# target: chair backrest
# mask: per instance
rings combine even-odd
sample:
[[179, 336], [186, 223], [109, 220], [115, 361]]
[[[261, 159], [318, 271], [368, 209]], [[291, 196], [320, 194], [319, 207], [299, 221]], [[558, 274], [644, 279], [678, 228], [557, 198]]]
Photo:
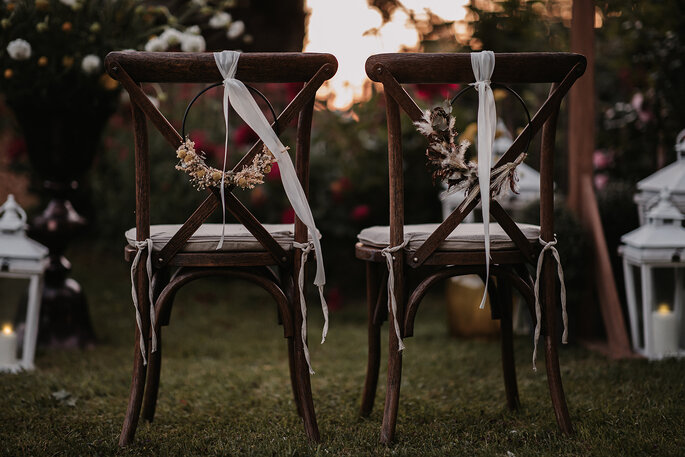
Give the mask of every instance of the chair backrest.
[[[212, 53], [187, 53], [175, 52], [167, 53], [124, 51], [111, 53], [106, 57], [105, 65], [110, 76], [119, 81], [130, 95], [135, 139], [136, 227], [138, 241], [144, 240], [150, 236], [150, 176], [147, 123], [147, 118], [172, 147], [171, 155], [184, 140], [181, 135], [151, 102], [141, 88], [141, 83], [215, 83], [223, 80]], [[288, 126], [297, 115], [296, 159], [295, 163], [297, 175], [306, 194], [308, 193], [309, 151], [311, 124], [316, 91], [327, 80], [335, 74], [338, 65], [335, 57], [329, 54], [305, 53], [244, 53], [239, 58], [236, 78], [248, 83], [282, 83], [303, 82], [304, 86], [277, 117], [278, 126]], [[153, 260], [155, 267], [164, 266], [180, 251], [190, 237], [221, 203], [219, 189], [210, 187], [206, 198]], [[227, 187], [225, 194], [226, 209], [251, 232], [266, 250], [271, 259], [281, 266], [287, 263], [288, 257], [283, 249], [240, 201], [231, 192], [233, 187]], [[261, 140], [256, 142], [232, 170], [237, 171], [249, 164], [262, 147]], [[295, 226], [295, 241], [302, 243], [307, 241], [307, 227], [296, 217]]]
[[[415, 122], [420, 121], [424, 114], [401, 84], [420, 83], [471, 83], [475, 80], [472, 68], [471, 57], [469, 53], [435, 54], [404, 53], [373, 55], [366, 62], [366, 74], [374, 81], [382, 83], [386, 99], [390, 185], [390, 246], [402, 245], [403, 239], [404, 211], [404, 194], [400, 116], [400, 108]], [[548, 241], [553, 239], [553, 157], [556, 123], [561, 101], [573, 84], [585, 71], [586, 59], [582, 55], [567, 53], [495, 53], [495, 68], [490, 81], [503, 84], [520, 83], [551, 83], [549, 95], [507, 151], [500, 158], [493, 169], [515, 160], [524, 150], [532, 137], [542, 129], [542, 136], [540, 160], [540, 218], [542, 239]], [[422, 265], [455, 228], [479, 203], [480, 199], [477, 194], [473, 199], [465, 199], [413, 254], [409, 263], [413, 268]], [[534, 254], [527, 239], [513, 221], [496, 201], [491, 200], [490, 213], [526, 257], [534, 260]]]

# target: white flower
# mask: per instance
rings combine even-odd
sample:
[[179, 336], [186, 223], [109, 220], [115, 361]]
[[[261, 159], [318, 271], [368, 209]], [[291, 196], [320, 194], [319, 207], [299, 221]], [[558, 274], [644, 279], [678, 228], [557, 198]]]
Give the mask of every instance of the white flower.
[[194, 25], [187, 28], [186, 27], [185, 33], [188, 34], [195, 35], [199, 35], [201, 34], [201, 30], [199, 26], [198, 25]]
[[93, 54], [89, 54], [84, 57], [81, 64], [81, 67], [84, 73], [88, 74], [92, 74], [98, 71], [101, 62], [99, 57]]
[[77, 6], [78, 2], [78, 0], [58, 0], [63, 4], [73, 8], [73, 7]]
[[183, 34], [181, 40], [181, 50], [185, 52], [203, 52], [206, 48], [206, 44], [204, 39], [201, 35], [197, 35]]
[[168, 45], [166, 41], [158, 37], [152, 37], [145, 45], [145, 51], [152, 52], [165, 51], [168, 49]]
[[178, 45], [181, 41], [183, 33], [176, 29], [172, 28], [167, 28], [158, 38], [166, 42], [167, 46], [173, 46]]
[[216, 13], [209, 19], [208, 24], [211, 28], [216, 28], [214, 29], [222, 28], [227, 26], [231, 23], [232, 17], [228, 12], [220, 11]]
[[226, 34], [229, 39], [233, 39], [237, 38], [241, 35], [242, 35], [245, 30], [245, 26], [244, 22], [239, 20], [232, 23], [229, 27]]
[[32, 53], [32, 49], [30, 44], [26, 40], [20, 39], [15, 39], [8, 43], [7, 47], [7, 51], [11, 58], [15, 60], [26, 60], [30, 58]]

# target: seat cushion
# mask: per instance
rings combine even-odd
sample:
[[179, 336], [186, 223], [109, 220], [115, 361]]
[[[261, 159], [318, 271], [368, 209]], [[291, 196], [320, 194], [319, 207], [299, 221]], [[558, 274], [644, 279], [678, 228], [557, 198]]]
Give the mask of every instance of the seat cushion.
[[[260, 242], [241, 224], [225, 224], [224, 241], [221, 251], [263, 251], [264, 249]], [[222, 224], [204, 224], [190, 237], [181, 252], [198, 252], [215, 251], [221, 236]], [[264, 227], [284, 250], [292, 250], [294, 235], [294, 224], [263, 224]], [[161, 250], [181, 227], [180, 223], [170, 225], [150, 225], [150, 236], [153, 242], [153, 249], [157, 251]], [[135, 246], [136, 234], [136, 229], [132, 228], [125, 232], [125, 236], [129, 245]]]
[[[461, 223], [454, 230], [439, 247], [439, 250], [444, 251], [480, 250], [484, 249], [483, 223]], [[404, 240], [409, 239], [408, 250], [417, 250], [439, 225], [440, 224], [427, 224], [405, 225], [404, 230]], [[373, 226], [362, 230], [358, 235], [359, 241], [364, 245], [383, 248], [388, 246], [390, 241], [389, 226]], [[497, 223], [490, 223], [490, 241], [492, 250], [502, 250], [516, 248], [515, 244]], [[532, 242], [537, 240], [540, 234], [539, 226], [527, 224], [517, 224], [528, 240]]]

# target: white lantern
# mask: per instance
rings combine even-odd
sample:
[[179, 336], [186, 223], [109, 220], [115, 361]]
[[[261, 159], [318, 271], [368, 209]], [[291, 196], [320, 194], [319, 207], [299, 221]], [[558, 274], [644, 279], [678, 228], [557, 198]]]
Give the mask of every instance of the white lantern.
[[668, 189], [671, 195], [671, 199], [673, 203], [681, 212], [685, 214], [685, 130], [683, 130], [677, 135], [675, 149], [677, 158], [675, 162], [659, 170], [655, 173], [638, 182], [637, 187], [639, 191], [634, 197], [635, 201], [638, 205], [638, 209], [640, 224], [643, 225], [646, 221], [646, 214], [653, 205], [658, 201], [661, 190]]
[[[38, 329], [38, 323], [43, 281], [43, 274], [47, 265], [48, 248], [28, 238], [25, 234], [26, 214], [16, 202], [13, 195], [9, 195], [7, 200], [0, 208], [0, 277], [29, 280], [27, 311], [24, 332], [19, 332], [13, 328], [10, 322], [0, 322], [0, 371], [18, 372], [23, 369], [30, 370], [34, 369], [34, 359]], [[6, 294], [0, 294], [0, 307], [4, 308], [15, 307], [17, 303], [6, 303]], [[17, 359], [17, 351], [21, 347], [21, 357]]]
[[618, 251], [623, 257], [625, 281], [632, 340], [634, 349], [639, 353], [651, 359], [685, 355], [685, 335], [683, 313], [685, 294], [685, 228], [681, 225], [685, 217], [673, 203], [668, 190], [663, 190], [656, 205], [646, 213], [647, 223], [622, 237], [623, 246]]

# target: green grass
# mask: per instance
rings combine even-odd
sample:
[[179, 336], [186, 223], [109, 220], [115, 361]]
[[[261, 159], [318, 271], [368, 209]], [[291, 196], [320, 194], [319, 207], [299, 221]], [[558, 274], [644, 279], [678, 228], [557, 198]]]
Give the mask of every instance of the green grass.
[[[575, 346], [561, 350], [562, 375], [576, 434], [568, 439], [558, 433], [546, 384], [543, 360], [537, 373], [531, 371], [531, 343], [527, 337], [515, 340], [522, 408], [516, 412], [506, 410], [497, 341], [458, 340], [448, 337], [439, 294], [429, 297], [418, 314], [415, 337], [407, 340], [396, 443], [388, 448], [378, 443], [385, 378], [383, 367], [374, 411], [369, 419], [360, 419], [357, 414], [366, 361], [365, 312], [361, 303], [349, 303], [344, 310], [333, 314], [327, 344], [311, 344], [312, 360], [317, 373], [311, 378], [322, 443], [309, 445], [293, 404], [289, 382], [285, 340], [276, 321], [275, 307], [261, 290], [238, 282], [200, 281], [183, 289], [177, 298], [170, 326], [164, 329], [164, 357], [157, 415], [154, 424], [140, 423], [134, 444], [122, 450], [116, 445], [126, 405], [132, 362], [134, 321], [127, 280], [128, 270], [119, 257], [102, 259], [95, 254], [75, 256], [75, 276], [87, 290], [93, 322], [99, 339], [96, 348], [82, 351], [39, 350], [35, 372], [16, 375], [0, 374], [0, 455], [82, 456], [87, 455], [340, 455], [589, 456], [685, 455], [685, 363], [672, 360], [654, 364], [643, 360], [612, 361]], [[312, 341], [316, 341], [322, 323], [313, 298], [310, 303]], [[71, 397], [58, 401], [52, 394], [63, 389]]]

